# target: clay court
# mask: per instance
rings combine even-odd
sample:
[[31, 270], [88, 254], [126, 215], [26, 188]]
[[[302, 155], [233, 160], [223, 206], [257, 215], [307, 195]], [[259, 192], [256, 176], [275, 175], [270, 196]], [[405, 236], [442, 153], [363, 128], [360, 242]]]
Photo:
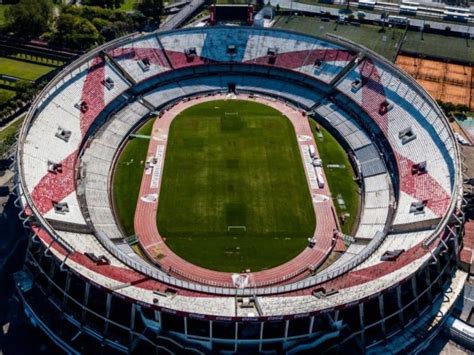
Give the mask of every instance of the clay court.
[[426, 59], [417, 58], [403, 55], [399, 55], [395, 63], [414, 77], [435, 99], [456, 104], [464, 104], [470, 107], [474, 111], [474, 71], [472, 66], [461, 65]]

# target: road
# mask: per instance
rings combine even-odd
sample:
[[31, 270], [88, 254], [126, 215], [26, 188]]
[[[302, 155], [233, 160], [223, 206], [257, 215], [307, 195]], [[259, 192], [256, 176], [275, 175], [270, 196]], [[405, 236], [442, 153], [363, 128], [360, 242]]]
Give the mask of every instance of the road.
[[200, 9], [205, 2], [205, 0], [193, 0], [183, 7], [180, 11], [170, 18], [170, 17], [163, 23], [159, 30], [160, 31], [165, 31], [173, 29], [178, 27], [184, 23], [187, 19]]

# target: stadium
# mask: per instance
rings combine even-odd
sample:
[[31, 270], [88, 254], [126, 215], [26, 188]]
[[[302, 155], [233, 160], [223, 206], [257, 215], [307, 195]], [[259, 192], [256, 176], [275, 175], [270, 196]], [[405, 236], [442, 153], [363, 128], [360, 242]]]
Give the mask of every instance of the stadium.
[[[338, 37], [319, 38], [275, 29], [221, 26], [132, 35], [110, 42], [84, 55], [60, 72], [34, 101], [20, 133], [16, 163], [17, 194], [23, 222], [32, 232], [26, 259], [27, 271], [15, 276], [28, 316], [68, 352], [103, 352], [232, 353], [325, 351], [414, 352], [436, 333], [437, 307], [445, 301], [445, 292], [458, 292], [457, 259], [462, 242], [463, 208], [461, 156], [449, 123], [435, 101], [410, 77], [378, 54]], [[333, 157], [338, 148], [344, 152], [342, 161]], [[339, 193], [345, 186], [350, 194]]]

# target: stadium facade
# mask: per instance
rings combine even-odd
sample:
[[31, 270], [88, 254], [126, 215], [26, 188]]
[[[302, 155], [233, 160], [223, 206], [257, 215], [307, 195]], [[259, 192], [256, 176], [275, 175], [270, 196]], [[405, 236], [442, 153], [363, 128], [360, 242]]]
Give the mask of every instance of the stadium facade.
[[[391, 346], [394, 352], [416, 350], [430, 335], [421, 331], [434, 318], [433, 305], [441, 303], [456, 274], [463, 224], [462, 174], [460, 153], [448, 122], [436, 103], [413, 79], [373, 52], [338, 38], [322, 39], [284, 31], [238, 27], [214, 27], [127, 36], [98, 48], [76, 60], [51, 81], [33, 103], [21, 131], [16, 160], [18, 202], [25, 225], [32, 233], [24, 271], [14, 275], [28, 316], [67, 352], [116, 351], [211, 352], [299, 351], [303, 349], [369, 351]], [[320, 263], [281, 278], [238, 287], [153, 265], [135, 253], [116, 221], [111, 200], [111, 179], [114, 163], [128, 136], [148, 118], [185, 99], [231, 91], [271, 97], [303, 110], [331, 131], [350, 154], [362, 185], [362, 204], [358, 227], [344, 255], [320, 272]], [[315, 244], [328, 256], [335, 244], [320, 244]], [[409, 330], [419, 338], [413, 341], [406, 335]]]

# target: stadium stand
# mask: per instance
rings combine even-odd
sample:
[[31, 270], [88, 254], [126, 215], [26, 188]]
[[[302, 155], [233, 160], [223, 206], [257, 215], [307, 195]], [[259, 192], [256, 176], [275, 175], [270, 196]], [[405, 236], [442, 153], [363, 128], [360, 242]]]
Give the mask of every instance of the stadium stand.
[[87, 204], [89, 217], [97, 231], [104, 233], [110, 239], [123, 239], [123, 235], [118, 226], [111, 208], [111, 203], [109, 199], [109, 172], [112, 168], [114, 158], [121, 145], [125, 138], [140, 121], [149, 113], [148, 109], [139, 102], [136, 102], [125, 106], [125, 108], [116, 113], [109, 122], [101, 131], [86, 151], [82, 158], [83, 185], [85, 189], [85, 197]]
[[[368, 115], [375, 122], [387, 139], [394, 153], [398, 169], [401, 189], [398, 209], [395, 218], [394, 225], [411, 223], [435, 219], [446, 209], [449, 203], [449, 192], [453, 183], [448, 171], [452, 169], [452, 142], [447, 145], [444, 141], [447, 131], [438, 124], [439, 116], [432, 107], [422, 100], [414, 89], [410, 89], [408, 84], [401, 77], [391, 73], [381, 65], [373, 64], [370, 60], [366, 59], [354, 68], [339, 85], [340, 90], [359, 104]], [[426, 208], [420, 213], [410, 213], [410, 206], [419, 201], [426, 201]], [[380, 111], [384, 102], [398, 102], [387, 112], [381, 115]], [[413, 166], [421, 163], [425, 164], [426, 168], [424, 172], [413, 174]], [[355, 91], [353, 83], [360, 83], [360, 87]], [[408, 134], [412, 137], [408, 140], [404, 137]], [[418, 184], [426, 187], [418, 188]], [[431, 124], [426, 124], [429, 120]]]
[[[178, 352], [292, 351], [297, 348], [382, 351], [390, 338], [422, 336], [421, 332], [407, 333], [404, 328], [429, 322], [437, 315], [429, 307], [440, 304], [446, 291], [464, 277], [455, 271], [463, 220], [461, 161], [455, 138], [441, 109], [414, 81], [382, 58], [361, 47], [339, 39], [323, 39], [277, 30], [218, 26], [130, 36], [99, 47], [65, 68], [36, 98], [21, 130], [16, 160], [18, 202], [23, 210], [21, 217], [31, 228], [31, 243], [24, 272], [32, 280], [30, 288], [16, 283], [31, 318], [66, 349], [77, 347], [76, 338], [94, 351], [101, 345], [122, 353], [157, 349]], [[164, 269], [131, 250], [132, 241], [141, 236], [125, 236], [118, 226], [110, 199], [110, 178], [117, 154], [131, 132], [146, 120], [151, 111], [159, 112], [190, 97], [219, 92], [239, 95], [239, 90], [271, 97], [274, 102], [287, 104], [313, 115], [333, 133], [354, 158], [360, 171], [363, 203], [358, 227], [346, 252], [332, 264], [293, 275], [280, 275], [270, 283], [238, 288], [214, 280], [189, 279], [182, 270]], [[333, 231], [334, 242], [319, 246], [318, 255], [329, 256], [339, 234]]]
[[169, 69], [169, 64], [166, 58], [155, 34], [151, 34], [138, 41], [133, 40], [130, 42], [106, 52], [114, 61], [116, 63], [137, 82], [144, 80]]

